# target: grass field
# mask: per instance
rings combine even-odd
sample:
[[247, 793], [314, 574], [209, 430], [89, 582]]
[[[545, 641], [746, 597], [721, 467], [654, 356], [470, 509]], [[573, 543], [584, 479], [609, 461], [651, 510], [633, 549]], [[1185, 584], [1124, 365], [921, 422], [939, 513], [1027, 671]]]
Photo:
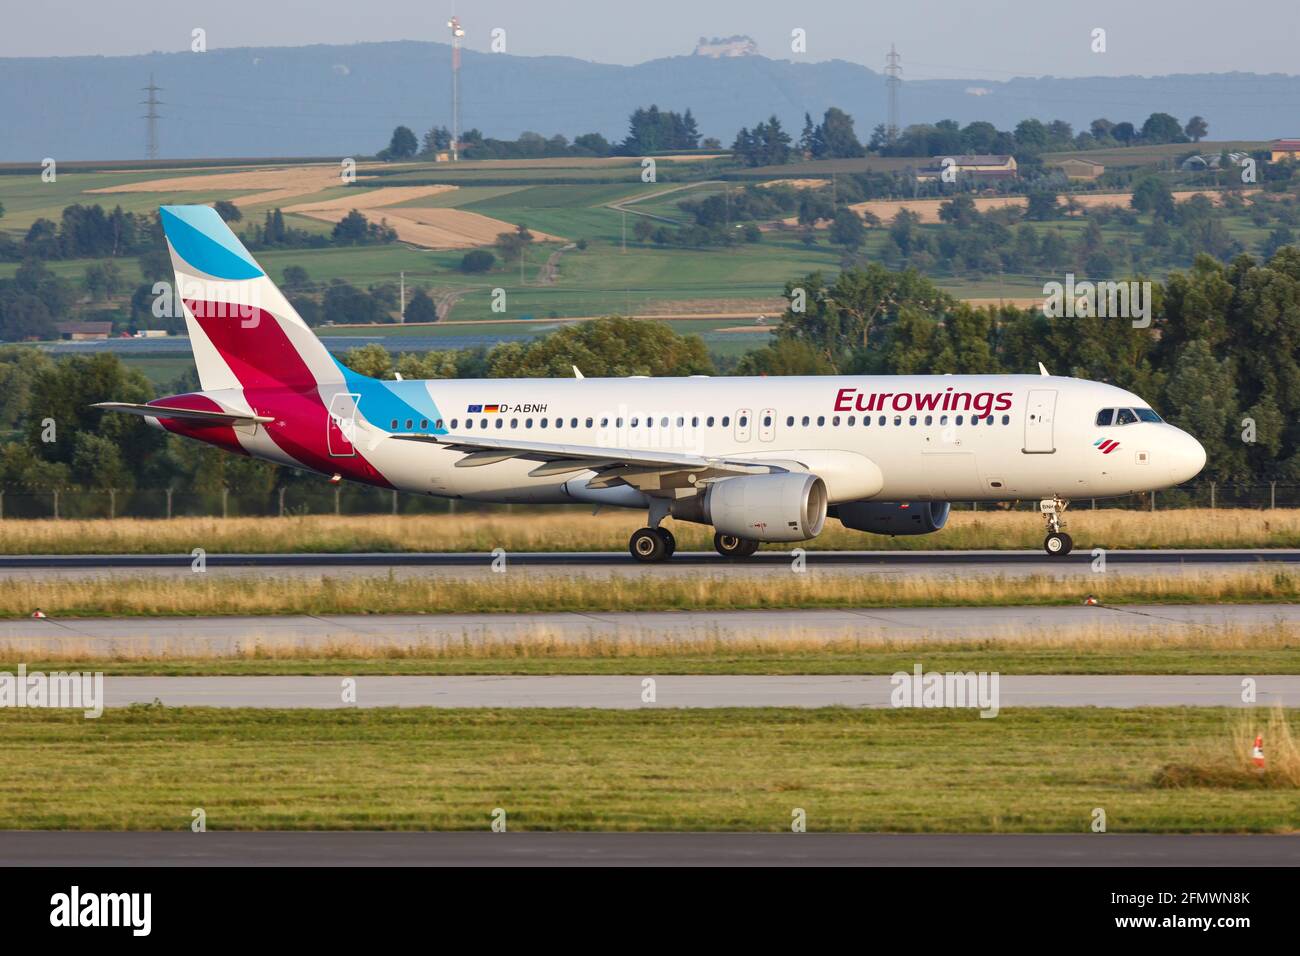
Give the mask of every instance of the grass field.
[[249, 641], [232, 653], [195, 653], [192, 643], [178, 639], [174, 648], [153, 646], [137, 650], [93, 640], [62, 639], [59, 656], [34, 659], [32, 654], [0, 645], [0, 669], [13, 670], [22, 662], [32, 671], [100, 671], [112, 675], [419, 675], [672, 674], [854, 675], [910, 672], [917, 661], [936, 671], [990, 671], [1023, 674], [1300, 674], [1300, 630], [1281, 623], [1265, 627], [1214, 629], [1190, 627], [1176, 632], [1108, 632], [1057, 634], [1027, 629], [1012, 630], [995, 638], [937, 642], [919, 638], [900, 640], [861, 632], [850, 637], [807, 636], [796, 627], [778, 637], [729, 640], [708, 637], [667, 640], [628, 634], [615, 640], [555, 638], [541, 626], [534, 637], [475, 643], [452, 636], [413, 647], [357, 641], [305, 647], [273, 638]]
[[1256, 569], [1218, 575], [1091, 575], [1085, 578], [972, 576], [963, 578], [863, 574], [857, 577], [793, 574], [749, 580], [708, 576], [656, 578], [651, 586], [640, 576], [578, 577], [537, 577], [519, 573], [448, 579], [381, 576], [263, 577], [253, 587], [244, 579], [177, 570], [176, 576], [57, 579], [27, 582], [0, 590], [0, 618], [22, 618], [41, 608], [52, 617], [338, 614], [402, 614], [798, 608], [1053, 606], [1079, 604], [1091, 594], [1107, 604], [1280, 603], [1300, 600], [1300, 573], [1265, 565]]
[[[83, 554], [188, 553], [198, 546], [211, 553], [378, 552], [440, 551], [489, 553], [499, 546], [510, 552], [625, 551], [629, 534], [644, 523], [640, 512], [621, 511], [592, 516], [587, 512], [564, 509], [538, 513], [405, 516], [375, 515], [343, 516], [321, 515], [278, 518], [218, 518], [50, 520], [5, 519], [0, 525], [0, 554]], [[1300, 509], [1175, 509], [1151, 512], [1086, 508], [1066, 513], [1066, 525], [1078, 549], [1195, 548], [1300, 548]], [[1040, 549], [1044, 533], [1042, 517], [1031, 511], [953, 511], [945, 529], [932, 535], [889, 537], [851, 531], [832, 520], [818, 538], [795, 545], [767, 545], [766, 549], [849, 550], [985, 550]], [[668, 522], [681, 550], [712, 550], [712, 530], [702, 525]]]
[[1232, 774], [1213, 785], [1176, 785], [1167, 768], [1192, 767], [1204, 778], [1207, 770], [1239, 768], [1242, 717], [1220, 709], [1005, 709], [992, 721], [969, 711], [921, 710], [773, 709], [632, 711], [552, 710], [238, 710], [172, 709], [154, 705], [111, 711], [95, 721], [57, 711], [0, 710], [0, 752], [11, 754], [0, 795], [0, 828], [185, 830], [201, 807], [209, 829], [487, 829], [494, 809], [504, 808], [511, 830], [788, 830], [795, 807], [806, 811], [809, 831], [1088, 832], [1095, 808], [1102, 807], [1109, 832], [1294, 832], [1297, 825], [1295, 784], [1279, 778]]

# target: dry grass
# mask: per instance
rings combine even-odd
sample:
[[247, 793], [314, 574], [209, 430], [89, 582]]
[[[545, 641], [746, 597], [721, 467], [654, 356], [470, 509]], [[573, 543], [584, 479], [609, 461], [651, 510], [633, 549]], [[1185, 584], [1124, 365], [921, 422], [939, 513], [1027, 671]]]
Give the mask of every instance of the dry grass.
[[182, 572], [175, 577], [97, 578], [33, 582], [0, 590], [0, 617], [26, 617], [37, 606], [53, 617], [329, 614], [392, 614], [867, 607], [1057, 605], [1079, 604], [1092, 593], [1103, 603], [1274, 603], [1300, 600], [1300, 573], [1265, 568], [1210, 576], [1188, 574], [1065, 579], [1046, 576], [965, 578], [864, 576], [819, 577], [794, 574], [750, 580], [708, 576], [662, 578], [651, 587], [636, 576], [564, 578], [504, 574], [470, 579], [422, 579], [396, 576], [300, 577], [265, 578], [253, 584], [243, 579]]
[[[1237, 788], [1300, 789], [1300, 750], [1286, 712], [1280, 705], [1276, 705], [1264, 715], [1260, 710], [1246, 710], [1233, 714], [1221, 740], [1199, 746], [1190, 761], [1166, 764], [1156, 773], [1155, 782], [1158, 786], [1172, 788], [1196, 787]], [[1262, 735], [1265, 768], [1255, 766], [1251, 757], [1256, 735]]]
[[[279, 518], [219, 518], [51, 520], [7, 519], [0, 523], [0, 554], [185, 553], [199, 546], [210, 553], [367, 552], [447, 551], [488, 553], [500, 546], [509, 552], [624, 551], [629, 533], [644, 524], [644, 514], [631, 511], [611, 512], [594, 517], [569, 510], [544, 513], [401, 516], [382, 515], [342, 516], [323, 515]], [[1067, 528], [1074, 537], [1076, 549], [1191, 548], [1300, 548], [1300, 509], [1252, 510], [1185, 509], [1150, 512], [1086, 510], [1067, 512]], [[1044, 527], [1040, 515], [1025, 511], [954, 512], [944, 530], [932, 535], [891, 538], [849, 531], [832, 520], [818, 538], [798, 546], [816, 550], [897, 550], [1040, 549]], [[703, 526], [670, 522], [680, 550], [712, 550], [712, 530]]]

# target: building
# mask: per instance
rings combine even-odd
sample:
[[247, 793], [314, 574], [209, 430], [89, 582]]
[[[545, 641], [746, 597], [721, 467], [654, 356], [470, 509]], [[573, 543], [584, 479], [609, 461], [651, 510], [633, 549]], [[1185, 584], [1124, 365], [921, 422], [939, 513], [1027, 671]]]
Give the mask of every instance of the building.
[[[1189, 157], [1180, 164], [1180, 170], [1192, 172], [1210, 170], [1217, 170], [1222, 167], [1223, 153], [1195, 155]], [[1232, 166], [1241, 166], [1249, 157], [1248, 153], [1237, 151], [1227, 153], [1227, 159]]]
[[1069, 180], [1094, 180], [1101, 176], [1105, 169], [1103, 164], [1089, 160], [1077, 158], [1069, 158], [1057, 164]]
[[103, 339], [109, 339], [114, 325], [110, 322], [66, 322], [57, 324], [56, 328], [61, 339], [76, 341]]
[[987, 181], [1014, 179], [1018, 178], [1018, 169], [1015, 157], [1008, 155], [957, 155], [932, 157], [932, 165], [918, 171], [917, 178], [920, 182], [941, 181], [945, 170], [954, 170], [959, 178]]
[[1271, 162], [1279, 162], [1285, 160], [1300, 161], [1300, 139], [1278, 139], [1271, 144]]

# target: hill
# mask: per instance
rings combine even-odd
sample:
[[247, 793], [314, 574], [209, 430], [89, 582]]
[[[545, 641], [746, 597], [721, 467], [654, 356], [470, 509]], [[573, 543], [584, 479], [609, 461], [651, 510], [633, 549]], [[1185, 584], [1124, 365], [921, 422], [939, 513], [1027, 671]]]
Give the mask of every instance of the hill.
[[[407, 124], [418, 131], [449, 122], [449, 46], [436, 43], [401, 41], [365, 44], [217, 50], [118, 57], [0, 58], [0, 162], [136, 158], [143, 155], [144, 128], [139, 101], [151, 73], [162, 88], [161, 150], [163, 157], [368, 155], [385, 145], [394, 125]], [[592, 131], [621, 140], [630, 111], [653, 102], [671, 109], [692, 108], [703, 134], [730, 143], [737, 130], [775, 112], [789, 129], [799, 130], [805, 110], [816, 115], [835, 104], [853, 114], [861, 139], [887, 114], [883, 78], [875, 70], [843, 61], [801, 63], [755, 56], [725, 57], [680, 56], [623, 67], [563, 57], [526, 57], [465, 51], [462, 70], [464, 126], [511, 138], [526, 130], [569, 136]], [[1300, 99], [1300, 76], [1235, 73], [1113, 78], [1015, 78], [1007, 81], [923, 80], [905, 82], [902, 99], [903, 122], [984, 119], [1006, 129], [1027, 116], [1064, 119], [1080, 127], [1098, 116], [1141, 122], [1152, 111], [1205, 116], [1214, 139], [1262, 139], [1297, 134], [1294, 117]]]

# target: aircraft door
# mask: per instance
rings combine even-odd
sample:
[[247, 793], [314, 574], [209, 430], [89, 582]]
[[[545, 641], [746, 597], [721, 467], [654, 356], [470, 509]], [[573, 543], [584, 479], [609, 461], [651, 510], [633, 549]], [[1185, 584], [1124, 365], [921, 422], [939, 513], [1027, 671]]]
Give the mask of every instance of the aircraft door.
[[1026, 413], [1023, 452], [1029, 454], [1049, 454], [1055, 452], [1053, 425], [1054, 413], [1058, 392], [1053, 389], [1034, 389], [1029, 391]]
[[360, 396], [356, 393], [336, 393], [331, 400], [327, 422], [327, 445], [330, 457], [354, 457], [356, 453], [354, 444], [356, 423], [357, 402]]

